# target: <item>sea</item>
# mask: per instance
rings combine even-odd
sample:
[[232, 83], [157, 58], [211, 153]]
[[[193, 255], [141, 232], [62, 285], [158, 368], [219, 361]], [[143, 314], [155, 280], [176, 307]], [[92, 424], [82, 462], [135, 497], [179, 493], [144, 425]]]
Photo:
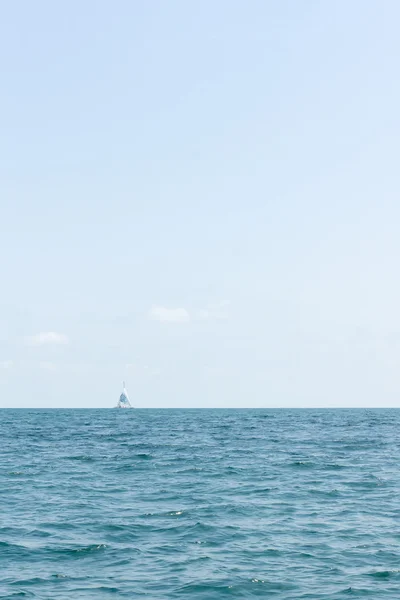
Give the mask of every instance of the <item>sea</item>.
[[29, 598], [57, 600], [139, 598], [150, 600], [186, 599], [205, 600], [265, 598], [291, 600], [367, 598], [376, 599], [400, 599], [400, 409], [353, 410], [271, 409], [221, 410], [102, 410], [0, 410], [0, 598]]

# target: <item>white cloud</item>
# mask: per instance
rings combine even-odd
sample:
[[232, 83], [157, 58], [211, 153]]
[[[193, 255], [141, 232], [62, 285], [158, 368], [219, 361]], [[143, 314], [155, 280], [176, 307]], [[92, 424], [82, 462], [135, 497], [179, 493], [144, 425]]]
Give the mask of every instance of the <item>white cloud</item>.
[[42, 332], [38, 334], [27, 338], [26, 337], [26, 341], [28, 345], [36, 346], [49, 345], [63, 345], [68, 344], [69, 340], [67, 336], [63, 334], [55, 332]]
[[2, 369], [7, 370], [12, 368], [14, 363], [13, 362], [12, 360], [6, 360], [4, 361], [0, 361], [0, 369]]
[[153, 306], [149, 312], [149, 319], [156, 320], [162, 322], [166, 322], [185, 323], [190, 321], [190, 316], [187, 310], [183, 308], [169, 308], [158, 306]]

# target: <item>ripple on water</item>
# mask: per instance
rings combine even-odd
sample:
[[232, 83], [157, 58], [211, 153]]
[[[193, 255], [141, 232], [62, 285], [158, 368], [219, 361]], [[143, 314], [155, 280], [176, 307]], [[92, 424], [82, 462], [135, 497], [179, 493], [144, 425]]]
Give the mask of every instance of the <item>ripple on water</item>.
[[350, 597], [399, 600], [400, 554], [398, 520], [400, 513], [400, 411], [281, 410], [207, 411], [131, 411], [127, 416], [115, 411], [71, 411], [0, 411], [0, 499], [0, 598], [28, 598], [68, 600], [110, 598], [192, 599], [246, 598], [276, 598], [280, 600], [317, 600]]

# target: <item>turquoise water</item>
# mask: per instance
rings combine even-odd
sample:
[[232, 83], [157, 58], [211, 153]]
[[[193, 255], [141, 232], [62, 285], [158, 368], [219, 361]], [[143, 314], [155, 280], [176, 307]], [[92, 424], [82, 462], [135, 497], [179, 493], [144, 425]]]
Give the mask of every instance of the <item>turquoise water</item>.
[[0, 421], [0, 598], [79, 599], [133, 598], [218, 600], [223, 598], [330, 599], [350, 598], [396, 599], [400, 598], [400, 410], [145, 410], [125, 411], [107, 410], [1, 411]]

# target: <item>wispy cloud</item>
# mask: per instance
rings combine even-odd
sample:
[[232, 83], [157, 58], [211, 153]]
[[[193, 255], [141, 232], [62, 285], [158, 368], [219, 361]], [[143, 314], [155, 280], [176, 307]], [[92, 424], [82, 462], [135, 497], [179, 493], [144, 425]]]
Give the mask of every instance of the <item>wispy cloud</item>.
[[186, 323], [190, 321], [190, 316], [188, 311], [184, 308], [170, 308], [159, 306], [153, 306], [149, 312], [149, 319], [163, 322]]
[[12, 360], [6, 360], [4, 361], [0, 361], [0, 369], [7, 370], [12, 368], [14, 364]]
[[55, 345], [65, 345], [69, 343], [69, 339], [65, 334], [54, 332], [41, 332], [37, 334], [26, 338], [26, 344], [32, 346]]

